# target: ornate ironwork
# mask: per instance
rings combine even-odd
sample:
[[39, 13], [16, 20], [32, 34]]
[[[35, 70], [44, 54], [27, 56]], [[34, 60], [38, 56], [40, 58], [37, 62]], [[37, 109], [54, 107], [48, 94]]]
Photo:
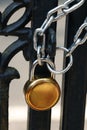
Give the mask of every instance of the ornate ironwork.
[[[31, 63], [35, 60], [36, 56], [36, 54], [33, 48], [33, 33], [36, 28], [41, 25], [48, 11], [58, 5], [58, 0], [52, 0], [49, 2], [46, 0], [43, 1], [39, 0], [31, 0], [33, 1], [27, 0], [13, 0], [13, 2], [1, 13], [0, 11], [0, 35], [3, 36], [17, 36], [18, 38], [17, 40], [7, 47], [4, 51], [4, 52], [0, 53], [0, 130], [8, 130], [8, 113], [9, 99], [8, 101], [9, 93], [9, 85], [12, 79], [19, 78], [20, 76], [19, 72], [14, 68], [13, 67], [9, 67], [9, 63], [14, 56], [20, 51], [22, 50], [24, 56], [27, 61], [31, 60], [30, 64]], [[87, 84], [85, 70], [86, 72], [86, 68], [87, 67], [84, 67], [83, 60], [85, 61], [85, 65], [87, 64], [86, 59], [87, 58], [82, 55], [80, 61], [82, 68], [84, 68], [82, 71], [76, 70], [75, 71], [76, 65], [78, 69], [78, 55], [74, 54], [74, 55], [76, 59], [74, 68], [72, 68], [71, 72], [68, 73], [65, 78], [66, 82], [65, 83], [64, 93], [65, 91], [64, 98], [64, 105], [62, 110], [63, 110], [62, 122], [61, 126], [63, 130], [67, 129], [69, 130], [74, 129], [78, 130], [76, 129], [82, 130], [84, 125], [84, 112], [85, 106], [86, 88]], [[29, 118], [28, 123], [28, 129], [31, 130], [50, 130], [51, 114], [51, 110], [43, 111], [44, 112], [39, 111], [35, 111], [30, 108], [28, 114]], [[68, 40], [68, 46], [67, 44], [68, 47], [71, 42], [72, 44], [72, 39], [73, 35], [75, 32], [78, 25], [81, 21], [86, 15], [86, 0], [85, 3], [83, 7], [80, 12], [71, 14], [67, 17], [70, 19], [65, 19], [68, 21], [69, 25], [67, 23], [68, 30], [66, 28], [67, 39], [64, 40]], [[51, 27], [46, 30], [46, 53], [50, 55], [51, 59], [54, 60], [56, 47], [55, 28], [55, 23], [52, 23]], [[17, 11], [24, 7], [25, 9], [24, 13], [20, 18], [20, 19], [15, 22], [11, 24], [8, 24], [8, 22], [11, 17]], [[39, 66], [37, 69], [34, 73], [40, 76], [45, 76], [49, 77], [50, 73], [46, 67], [44, 65], [42, 70]], [[25, 26], [32, 20], [32, 24], [31, 28]], [[79, 81], [80, 76], [82, 79], [82, 75], [85, 75], [81, 81], [77, 83], [77, 82], [74, 81]], [[78, 113], [78, 107], [79, 105], [79, 110], [80, 116]], [[80, 20], [77, 21], [77, 16]], [[63, 10], [66, 11], [67, 8]], [[85, 52], [87, 51], [85, 47]], [[84, 85], [82, 89], [82, 87], [83, 83]], [[41, 15], [42, 17], [39, 16]], [[38, 16], [38, 21], [37, 19]], [[73, 23], [74, 20], [74, 25]]]
[[[32, 20], [32, 14], [34, 15], [33, 16], [39, 13], [34, 14], [31, 12], [35, 12], [33, 11], [32, 10], [32, 3], [34, 4], [34, 0], [31, 4], [31, 1], [29, 0], [13, 0], [13, 2], [1, 13], [0, 11], [0, 36], [17, 36], [18, 38], [17, 40], [7, 47], [4, 51], [5, 52], [0, 53], [0, 130], [8, 130], [8, 115], [9, 99], [8, 101], [9, 93], [9, 85], [11, 81], [12, 80], [16, 78], [20, 78], [20, 75], [17, 69], [16, 71], [16, 68], [10, 67], [9, 68], [9, 63], [14, 56], [20, 51], [22, 50], [23, 52], [23, 54], [26, 60], [28, 61], [30, 60], [31, 62], [35, 59], [36, 55], [35, 51], [34, 51], [32, 43], [33, 43], [33, 32], [35, 28], [36, 25], [37, 27], [37, 24], [33, 25], [34, 26], [30, 28], [25, 26]], [[56, 46], [55, 31], [55, 24], [51, 26], [53, 27], [51, 28], [49, 28], [46, 33], [48, 33], [47, 34], [46, 43], [47, 41], [46, 49], [46, 53], [49, 53], [50, 57], [53, 59], [55, 55]], [[24, 13], [20, 18], [20, 19], [15, 22], [11, 23], [13, 24], [8, 24], [8, 22], [11, 17], [17, 11], [23, 7], [25, 8], [25, 12]], [[48, 123], [47, 129], [50, 129], [49, 124], [50, 126], [50, 114], [50, 110], [42, 113], [39, 112], [39, 119], [42, 115], [43, 117], [42, 121], [43, 123], [44, 118], [48, 118], [45, 120], [49, 120], [47, 123]], [[30, 119], [31, 117], [31, 115], [35, 113], [37, 117], [37, 115], [38, 113], [31, 110], [30, 115]], [[49, 8], [51, 8], [52, 6], [49, 6], [49, 4], [47, 4], [48, 7], [44, 14], [46, 14]], [[54, 2], [53, 2], [53, 8], [55, 6], [57, 5], [57, 0]], [[44, 127], [44, 124], [40, 123], [42, 124], [40, 128]], [[31, 123], [30, 129], [33, 128]], [[50, 75], [50, 72], [49, 71], [48, 76]], [[47, 74], [47, 69], [46, 72], [43, 72]], [[46, 1], [44, 1], [44, 3], [45, 5]], [[35, 19], [32, 21], [35, 22]], [[33, 121], [33, 118], [30, 120]], [[44, 71], [44, 67], [43, 70]], [[40, 118], [39, 120], [41, 120]], [[43, 21], [43, 18], [42, 19]], [[39, 23], [40, 25], [40, 22]]]
[[[31, 40], [32, 34], [32, 30], [29, 28], [24, 26], [31, 20], [31, 2], [28, 0], [14, 0], [14, 2], [7, 7], [4, 11], [5, 12], [0, 13], [0, 35], [3, 36], [17, 36], [18, 38], [18, 39], [5, 49], [3, 53], [0, 53], [0, 130], [7, 130], [8, 128], [8, 103], [9, 87], [9, 83], [10, 83], [12, 79], [19, 78], [20, 76], [18, 71], [14, 68], [8, 66], [8, 65], [10, 61], [13, 57], [16, 54], [20, 51], [22, 50], [25, 58], [27, 60], [29, 60], [29, 54], [25, 53], [25, 48], [29, 48], [30, 44], [32, 39]], [[22, 7], [25, 7], [25, 11], [23, 15], [22, 15], [20, 19], [13, 23], [9, 25], [8, 26], [8, 22], [12, 15]]]

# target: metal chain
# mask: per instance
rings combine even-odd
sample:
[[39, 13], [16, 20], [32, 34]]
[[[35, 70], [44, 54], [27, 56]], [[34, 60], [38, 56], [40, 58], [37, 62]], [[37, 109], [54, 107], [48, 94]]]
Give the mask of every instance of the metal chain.
[[[86, 19], [82, 25], [81, 25], [77, 31], [75, 36], [74, 37], [73, 43], [68, 49], [64, 47], [59, 47], [59, 46], [55, 48], [66, 52], [65, 55], [65, 57], [69, 57], [70, 60], [67, 66], [67, 67], [62, 70], [58, 71], [53, 68], [48, 64], [47, 65], [48, 68], [50, 72], [54, 73], [55, 74], [63, 74], [67, 72], [71, 67], [73, 63], [73, 59], [72, 54], [75, 49], [80, 45], [84, 44], [86, 42], [87, 38], [87, 17]], [[49, 56], [48, 58], [50, 59]]]
[[[38, 34], [39, 36], [43, 36], [45, 31], [46, 31], [46, 30], [52, 23], [57, 21], [61, 18], [72, 12], [77, 9], [82, 5], [84, 5], [82, 4], [86, 1], [84, 0], [80, 0], [80, 1], [76, 3], [75, 0], [69, 0], [67, 1], [63, 4], [58, 6], [51, 10], [47, 13], [47, 16], [41, 27], [36, 29], [35, 30], [33, 39], [34, 43], [34, 48], [36, 52], [38, 50], [37, 39]], [[61, 11], [60, 12], [60, 13], [57, 12]], [[55, 15], [56, 13], [56, 17]]]
[[[69, 0], [67, 1], [63, 4], [56, 7], [48, 12], [47, 17], [48, 20], [51, 16], [54, 16], [53, 21], [51, 22], [54, 22], [63, 17], [77, 9], [82, 5], [83, 5], [83, 4], [85, 0], [80, 0], [80, 1], [76, 3], [75, 0]], [[60, 11], [61, 12], [56, 15], [58, 16], [55, 16], [53, 15], [58, 12]]]
[[[73, 57], [71, 53], [68, 57], [69, 57], [69, 62], [65, 68], [61, 70], [57, 70], [54, 68], [52, 68], [47, 62], [47, 66], [50, 72], [54, 74], [63, 74], [67, 72], [71, 67], [73, 63]], [[66, 54], [70, 51], [66, 48], [64, 47], [58, 47], [55, 49], [61, 50], [65, 52]], [[47, 58], [50, 59], [49, 55]]]
[[[58, 6], [51, 10], [47, 13], [47, 16], [45, 20], [40, 28], [35, 29], [33, 40], [34, 44], [34, 48], [36, 52], [37, 50], [37, 60], [39, 65], [42, 65], [42, 59], [43, 57], [46, 61], [47, 59], [47, 61], [51, 59], [50, 58], [48, 55], [47, 58], [44, 58], [45, 57], [45, 32], [47, 29], [52, 23], [57, 21], [68, 14], [79, 8], [85, 1], [86, 0], [80, 0], [80, 1], [76, 3], [75, 0], [69, 0], [67, 1], [63, 4]], [[70, 60], [66, 68], [62, 70], [58, 71], [54, 69], [56, 68], [52, 68], [52, 66], [50, 66], [47, 62], [47, 66], [49, 70], [49, 71], [55, 74], [62, 74], [68, 71], [71, 67], [73, 63], [73, 59], [72, 54], [73, 52], [78, 46], [84, 44], [87, 39], [87, 17], [86, 19], [82, 25], [81, 25], [76, 33], [76, 35], [74, 37], [73, 43], [68, 49], [64, 47], [58, 47], [55, 49], [59, 49], [66, 52], [66, 57], [69, 57]], [[41, 36], [42, 38], [42, 45], [38, 45], [38, 36]]]
[[84, 44], [86, 42], [87, 38], [87, 17], [86, 19], [82, 25], [81, 25], [77, 31], [75, 36], [74, 37], [73, 43], [70, 47], [69, 49], [68, 47], [69, 52], [68, 52], [67, 56], [71, 55], [76, 48], [80, 45]]

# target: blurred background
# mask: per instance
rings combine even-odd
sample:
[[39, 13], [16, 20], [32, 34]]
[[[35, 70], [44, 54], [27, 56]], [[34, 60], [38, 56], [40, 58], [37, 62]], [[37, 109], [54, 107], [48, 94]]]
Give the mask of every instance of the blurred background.
[[[29, 75], [29, 62], [25, 61], [24, 56], [23, 58], [22, 52], [19, 52], [11, 61], [9, 65], [10, 66], [14, 67], [19, 71], [20, 75], [20, 79], [16, 79], [12, 81], [10, 85], [9, 100], [9, 130], [17, 130], [21, 129], [22, 130], [26, 130], [27, 126], [27, 106], [24, 99], [23, 88], [23, 87], [25, 83], [28, 79]], [[60, 104], [61, 102], [61, 98], [60, 100], [57, 104], [57, 105], [53, 107], [52, 112], [51, 130], [57, 130], [59, 129], [60, 115], [61, 117], [60, 112], [61, 108]], [[57, 33], [57, 44], [61, 46], [65, 45], [64, 44], [64, 34], [65, 24], [65, 20], [64, 18], [58, 22]], [[2, 53], [5, 49], [6, 48], [17, 39], [17, 37], [9, 36], [10, 37], [0, 36], [0, 50]], [[55, 60], [57, 69], [61, 69], [62, 68], [63, 58], [63, 53], [58, 51], [56, 54], [56, 58], [59, 59], [59, 62]], [[11, 23], [16, 20], [20, 18], [23, 13], [25, 9], [23, 8], [21, 9], [15, 13], [14, 14], [9, 21], [9, 23]], [[12, 0], [0, 0], [0, 11], [3, 12], [6, 7], [11, 3], [12, 3]], [[57, 75], [56, 78], [62, 89], [62, 75]], [[87, 128], [86, 122], [87, 118], [87, 111], [86, 109], [85, 120], [85, 129], [83, 130], [86, 130]], [[59, 3], [60, 4], [64, 3], [67, 0], [60, 0]], [[29, 26], [31, 25], [26, 25]]]

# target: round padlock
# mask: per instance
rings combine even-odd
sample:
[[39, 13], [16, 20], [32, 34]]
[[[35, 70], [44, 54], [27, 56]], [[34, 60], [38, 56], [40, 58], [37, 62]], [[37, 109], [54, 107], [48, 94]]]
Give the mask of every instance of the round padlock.
[[[47, 110], [51, 108], [58, 102], [60, 95], [60, 89], [59, 85], [53, 77], [52, 75], [51, 78], [40, 78], [36, 79], [34, 76], [35, 67], [38, 65], [38, 61], [36, 60], [33, 64], [32, 72], [31, 81], [28, 80], [25, 85], [24, 87], [24, 91], [25, 97], [26, 102], [32, 109], [40, 111]], [[42, 62], [46, 62], [52, 66], [53, 68], [54, 66], [53, 62], [52, 62], [49, 60], [42, 58], [41, 60]]]

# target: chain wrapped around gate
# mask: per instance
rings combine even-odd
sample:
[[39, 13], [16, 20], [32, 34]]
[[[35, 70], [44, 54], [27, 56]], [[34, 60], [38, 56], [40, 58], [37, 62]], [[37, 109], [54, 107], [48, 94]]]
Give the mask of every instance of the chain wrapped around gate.
[[[55, 66], [50, 57], [50, 54], [46, 53], [46, 41], [45, 43], [46, 37], [46, 31], [50, 26], [53, 22], [57, 22], [58, 20], [72, 12], [77, 9], [81, 6], [82, 6], [85, 1], [86, 0], [82, 0], [79, 2], [75, 3], [75, 1], [73, 0], [68, 0], [63, 4], [58, 6], [51, 10], [47, 13], [47, 16], [45, 20], [41, 26], [40, 28], [36, 28], [34, 32], [33, 41], [33, 45], [34, 49], [37, 53], [37, 59], [33, 62], [33, 66], [32, 69], [34, 70], [33, 72], [33, 80], [27, 82], [24, 88], [25, 97], [27, 104], [33, 108], [33, 109], [38, 110], [45, 110], [49, 109], [56, 104], [59, 99], [60, 95], [60, 89], [58, 84], [54, 83], [54, 79], [55, 78], [51, 77], [51, 81], [49, 78], [44, 80], [44, 76], [43, 78], [37, 77], [37, 79], [34, 75], [35, 68], [35, 63], [41, 67], [42, 67], [44, 63], [44, 61], [48, 69], [53, 75], [58, 74], [63, 74], [67, 72], [71, 67], [73, 63], [73, 58], [72, 54], [73, 52], [78, 46], [83, 44], [87, 39], [87, 19], [85, 19], [84, 23], [81, 25], [77, 31], [75, 36], [74, 37], [72, 45], [68, 48], [58, 46], [57, 45], [56, 50], [60, 50], [65, 51], [65, 56], [66, 58], [69, 57], [69, 62], [65, 69], [59, 71], [55, 70]], [[42, 42], [40, 43], [38, 42], [39, 36], [42, 40]], [[49, 106], [48, 103], [48, 97], [49, 99]], [[59, 11], [60, 11], [60, 13], [56, 13]], [[31, 74], [32, 76], [32, 72], [31, 70]], [[49, 87], [52, 86], [52, 88]], [[49, 79], [49, 83], [48, 81]], [[33, 68], [34, 66], [34, 69]], [[44, 84], [46, 85], [43, 85]], [[43, 86], [45, 87], [42, 87]], [[56, 96], [53, 96], [54, 95]]]
[[[75, 85], [75, 80], [79, 81], [80, 77], [79, 76], [79, 72], [74, 68], [74, 72], [71, 73], [71, 79], [69, 80], [70, 73], [73, 69], [75, 61], [73, 65], [73, 59], [78, 60], [72, 54], [76, 48], [80, 45], [84, 44], [87, 39], [87, 18], [85, 19], [87, 13], [85, 13], [86, 9], [86, 0], [68, 0], [63, 4], [58, 6], [58, 0], [47, 1], [47, 0], [41, 1], [43, 0], [12, 0], [12, 3], [5, 8], [5, 10], [0, 12], [0, 36], [4, 36], [6, 37], [10, 36], [14, 36], [18, 37], [16, 41], [12, 42], [3, 52], [0, 52], [0, 114], [0, 130], [9, 130], [8, 106], [9, 108], [9, 89], [10, 83], [13, 79], [21, 77], [17, 69], [9, 66], [11, 60], [18, 52], [23, 51], [23, 55], [26, 61], [30, 61], [30, 79], [25, 83], [24, 89], [25, 99], [29, 107], [28, 115], [28, 119], [27, 123], [28, 125], [27, 129], [32, 130], [50, 130], [51, 118], [51, 109], [59, 100], [61, 94], [61, 90], [59, 85], [55, 79], [55, 74], [63, 74], [67, 72], [72, 66], [72, 69], [66, 75], [69, 77], [66, 79], [67, 76], [65, 76], [64, 89], [65, 89], [67, 85], [67, 90], [64, 90], [66, 95], [63, 95], [68, 97], [63, 97], [65, 105], [63, 108], [64, 116], [65, 117], [61, 116], [64, 121], [65, 125], [62, 122], [63, 130], [69, 129], [67, 130], [82, 130], [83, 128], [79, 128], [78, 125], [83, 127], [83, 119], [84, 115], [83, 111], [84, 101], [84, 86], [87, 86], [87, 85], [83, 85], [84, 81], [85, 83], [86, 70], [87, 61], [84, 65], [83, 62], [86, 57], [82, 57], [82, 61], [78, 62], [85, 68], [84, 71], [80, 74], [82, 79], [82, 75], [85, 75], [83, 78], [83, 82], [81, 79], [81, 87], [79, 87], [80, 83]], [[69, 13], [69, 17], [72, 19], [71, 15], [76, 15], [72, 12], [78, 9], [79, 8], [78, 16], [82, 10], [82, 16], [78, 19], [81, 19], [79, 26], [79, 29], [76, 30], [79, 20], [77, 22], [77, 17], [75, 17], [74, 21], [69, 20], [69, 28], [72, 23], [75, 22], [75, 31], [76, 35], [74, 37], [71, 32], [68, 36], [71, 34], [70, 38], [67, 45], [72, 45], [67, 47], [56, 46], [56, 40], [55, 29], [57, 21], [64, 17], [65, 18]], [[55, 53], [59, 50], [65, 51], [65, 58], [69, 58], [69, 62], [63, 70], [56, 71], [55, 66]], [[9, 21], [15, 12], [22, 8], [25, 8], [24, 11], [18, 20], [11, 23]], [[31, 22], [31, 26], [27, 27], [29, 22]], [[67, 25], [65, 30], [68, 30]], [[85, 9], [81, 9], [81, 11], [79, 7], [83, 8]], [[77, 113], [81, 114], [79, 117]], [[70, 29], [69, 31], [73, 32], [73, 28], [72, 31]], [[84, 47], [83, 50], [87, 50]], [[74, 108], [74, 111], [70, 110]], [[69, 117], [67, 114], [69, 111]], [[71, 36], [73, 38], [73, 42], [72, 40]], [[78, 107], [80, 111], [78, 112]], [[44, 20], [45, 15], [46, 19]], [[70, 80], [72, 80], [72, 84]], [[71, 90], [76, 89], [73, 91]], [[76, 98], [76, 105], [75, 103]], [[78, 75], [75, 74], [78, 73]], [[76, 121], [77, 118], [77, 123]]]

